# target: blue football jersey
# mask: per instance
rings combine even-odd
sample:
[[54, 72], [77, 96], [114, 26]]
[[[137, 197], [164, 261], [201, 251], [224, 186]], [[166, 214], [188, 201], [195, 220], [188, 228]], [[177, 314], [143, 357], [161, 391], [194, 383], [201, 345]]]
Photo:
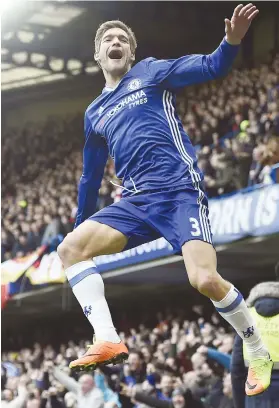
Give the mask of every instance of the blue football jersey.
[[122, 179], [123, 191], [123, 196], [140, 192], [168, 188], [180, 188], [187, 183], [195, 183], [201, 181], [203, 176], [198, 167], [194, 149], [188, 136], [185, 132], [176, 111], [175, 102], [175, 95], [178, 90], [185, 86], [199, 83], [218, 78], [226, 74], [231, 66], [237, 54], [239, 47], [228, 44], [224, 39], [220, 45], [211, 55], [190, 55], [172, 60], [158, 60], [154, 58], [147, 58], [138, 63], [127, 73], [123, 77], [115, 89], [104, 88], [102, 94], [93, 101], [86, 110], [84, 123], [85, 133], [85, 144], [83, 156], [83, 172], [80, 182], [76, 226], [94, 213], [99, 190], [106, 162], [109, 154], [114, 160], [117, 178]]

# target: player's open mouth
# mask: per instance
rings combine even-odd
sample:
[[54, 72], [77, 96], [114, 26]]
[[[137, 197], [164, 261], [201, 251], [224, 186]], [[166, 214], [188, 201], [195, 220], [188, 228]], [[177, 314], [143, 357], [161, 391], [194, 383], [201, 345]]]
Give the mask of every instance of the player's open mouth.
[[117, 60], [121, 59], [123, 55], [121, 50], [119, 49], [114, 49], [110, 51], [108, 55], [109, 58], [112, 59], [117, 59]]

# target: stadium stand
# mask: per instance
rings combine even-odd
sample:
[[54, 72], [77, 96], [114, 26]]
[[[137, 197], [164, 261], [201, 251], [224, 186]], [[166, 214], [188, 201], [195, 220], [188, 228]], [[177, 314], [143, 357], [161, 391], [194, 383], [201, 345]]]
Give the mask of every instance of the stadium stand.
[[[137, 328], [132, 328], [120, 334], [131, 350], [128, 361], [124, 366], [106, 367], [96, 372], [92, 384], [88, 386], [90, 393], [98, 387], [103, 393], [104, 405], [98, 405], [99, 397], [98, 393], [92, 407], [109, 408], [124, 407], [164, 407], [189, 408], [212, 406], [220, 408], [233, 408], [229, 369], [230, 358], [233, 342], [233, 334], [222, 327], [219, 318], [214, 314], [207, 321], [201, 315], [199, 308], [196, 312], [192, 311], [193, 320], [186, 319], [185, 313], [177, 315], [173, 312], [158, 313], [156, 326], [151, 329], [142, 324]], [[89, 342], [82, 340], [77, 343], [70, 341], [66, 344], [36, 344], [31, 348], [26, 348], [16, 351], [2, 353], [2, 388], [6, 396], [6, 401], [12, 401], [16, 389], [22, 401], [15, 406], [38, 407], [45, 407], [47, 403], [52, 407], [76, 407], [83, 408], [84, 394], [79, 391], [78, 376], [70, 377], [68, 366], [70, 360], [84, 353]], [[183, 405], [185, 400], [187, 405]]]

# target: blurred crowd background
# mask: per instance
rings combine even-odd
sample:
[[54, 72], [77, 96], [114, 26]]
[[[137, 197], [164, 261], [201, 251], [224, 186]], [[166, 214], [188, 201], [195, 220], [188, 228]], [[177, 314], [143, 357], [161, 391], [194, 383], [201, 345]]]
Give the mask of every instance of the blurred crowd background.
[[[185, 129], [196, 148], [199, 166], [205, 176], [205, 184], [209, 198], [228, 193], [259, 183], [270, 184], [270, 166], [279, 162], [279, 58], [277, 54], [266, 64], [250, 70], [233, 70], [225, 79], [186, 89], [178, 98], [178, 110]], [[72, 230], [77, 209], [76, 204], [78, 182], [82, 171], [82, 150], [83, 146], [82, 127], [83, 119], [81, 115], [64, 117], [51, 117], [39, 128], [37, 124], [28, 123], [23, 129], [7, 129], [2, 136], [2, 229], [1, 252], [3, 260], [24, 255], [35, 250], [38, 246], [50, 243], [52, 238], [60, 234], [64, 236]], [[109, 158], [99, 193], [97, 211], [121, 198], [121, 189], [109, 182], [122, 183], [115, 177], [113, 161]]]
[[2, 392], [5, 396], [4, 407], [23, 408], [39, 408], [43, 407], [56, 408], [134, 408], [162, 407], [185, 408], [211, 407], [220, 408], [233, 408], [232, 391], [229, 369], [234, 336], [216, 314], [206, 314], [201, 306], [195, 306], [186, 313], [182, 310], [169, 310], [155, 314], [153, 327], [149, 328], [144, 324], [128, 328], [120, 333], [121, 338], [125, 341], [130, 350], [129, 358], [125, 364], [100, 368], [92, 375], [85, 374], [79, 375], [71, 373], [68, 367], [69, 362], [84, 353], [89, 342], [84, 340], [60, 344], [58, 337], [51, 345], [40, 336], [40, 343], [36, 343], [31, 347], [22, 348], [17, 351], [2, 353]]

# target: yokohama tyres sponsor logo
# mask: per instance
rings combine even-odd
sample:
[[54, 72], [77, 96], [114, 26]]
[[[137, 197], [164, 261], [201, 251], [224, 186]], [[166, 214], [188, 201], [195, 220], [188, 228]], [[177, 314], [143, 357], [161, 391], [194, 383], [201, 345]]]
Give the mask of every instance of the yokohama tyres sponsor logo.
[[131, 104], [136, 101], [146, 96], [145, 92], [142, 90], [128, 96], [122, 100], [112, 109], [107, 113], [107, 116], [110, 117], [114, 116], [116, 113], [126, 106]]

